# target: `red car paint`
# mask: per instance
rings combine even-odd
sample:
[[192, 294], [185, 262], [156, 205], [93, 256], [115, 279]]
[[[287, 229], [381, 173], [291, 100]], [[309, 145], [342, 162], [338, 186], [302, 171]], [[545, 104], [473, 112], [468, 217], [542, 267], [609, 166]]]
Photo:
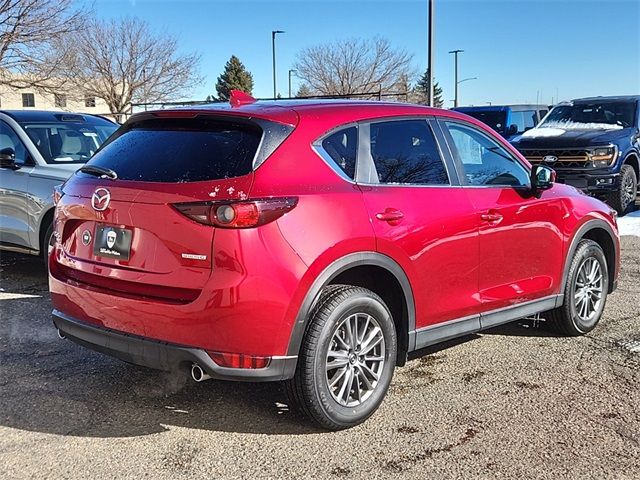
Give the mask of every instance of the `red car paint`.
[[[213, 115], [231, 119], [261, 119], [288, 126], [293, 131], [257, 169], [247, 175], [220, 180], [172, 183], [113, 180], [76, 175], [64, 185], [55, 220], [57, 242], [50, 257], [50, 286], [54, 310], [80, 322], [122, 333], [202, 350], [262, 357], [296, 356], [292, 333], [304, 303], [312, 301], [314, 283], [333, 263], [354, 253], [376, 252], [390, 258], [405, 274], [412, 292], [415, 330], [560, 293], [571, 244], [581, 226], [597, 220], [618, 231], [608, 206], [559, 183], [537, 196], [524, 196], [512, 187], [373, 185], [345, 180], [313, 149], [313, 142], [341, 125], [394, 118], [451, 119], [469, 124], [497, 142], [529, 169], [527, 161], [497, 134], [474, 119], [455, 112], [401, 104], [350, 102], [242, 103], [235, 108], [209, 107], [144, 114], [168, 119]], [[254, 228], [218, 228], [191, 220], [170, 205], [188, 202], [265, 199], [295, 196], [297, 205], [276, 220]], [[90, 245], [83, 245], [82, 234], [103, 224], [132, 230], [131, 256], [127, 261], [95, 256]], [[109, 189], [112, 202], [103, 213], [92, 208], [91, 195], [100, 187]], [[619, 251], [616, 233], [614, 239], [613, 279], [617, 278]]]

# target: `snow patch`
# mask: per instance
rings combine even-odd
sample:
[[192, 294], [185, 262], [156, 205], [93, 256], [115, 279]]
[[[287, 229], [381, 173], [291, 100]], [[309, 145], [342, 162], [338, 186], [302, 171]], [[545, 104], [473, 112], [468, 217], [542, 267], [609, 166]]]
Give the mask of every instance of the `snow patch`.
[[545, 137], [554, 137], [563, 135], [566, 131], [566, 130], [555, 128], [537, 127], [539, 128], [534, 128], [527, 131], [522, 134], [522, 137], [526, 138]]
[[633, 212], [628, 214], [623, 217], [617, 219], [619, 230], [619, 234], [622, 236], [627, 235], [632, 236], [636, 236], [640, 237], [640, 210]]
[[623, 126], [615, 124], [601, 123], [592, 123], [568, 121], [550, 121], [548, 122], [544, 122], [543, 127], [548, 128], [557, 128], [567, 130], [619, 130], [624, 128]]

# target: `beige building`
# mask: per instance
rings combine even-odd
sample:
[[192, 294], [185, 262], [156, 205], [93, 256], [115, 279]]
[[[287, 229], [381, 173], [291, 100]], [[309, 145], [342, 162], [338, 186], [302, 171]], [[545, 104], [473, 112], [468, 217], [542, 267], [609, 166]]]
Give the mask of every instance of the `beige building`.
[[87, 96], [79, 92], [61, 91], [57, 93], [45, 93], [39, 90], [32, 88], [15, 88], [0, 84], [0, 109], [7, 110], [22, 110], [26, 109], [43, 110], [52, 110], [105, 115], [110, 116], [109, 109], [103, 100], [92, 96]]

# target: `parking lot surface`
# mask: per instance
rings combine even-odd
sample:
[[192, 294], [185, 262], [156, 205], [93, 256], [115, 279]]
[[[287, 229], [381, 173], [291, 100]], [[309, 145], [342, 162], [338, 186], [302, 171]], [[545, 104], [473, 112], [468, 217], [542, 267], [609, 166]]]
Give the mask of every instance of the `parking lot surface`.
[[527, 320], [470, 336], [437, 351], [428, 351], [397, 370], [389, 395], [378, 412], [362, 426], [333, 434], [314, 429], [287, 407], [286, 398], [277, 384], [246, 384], [212, 381], [196, 384], [188, 378], [131, 366], [58, 338], [50, 320], [51, 309], [45, 276], [38, 258], [2, 253], [0, 268], [0, 478], [357, 478], [625, 478], [640, 479], [640, 237], [622, 237], [623, 257], [619, 289], [609, 298], [602, 322], [595, 331], [581, 338], [561, 338]]

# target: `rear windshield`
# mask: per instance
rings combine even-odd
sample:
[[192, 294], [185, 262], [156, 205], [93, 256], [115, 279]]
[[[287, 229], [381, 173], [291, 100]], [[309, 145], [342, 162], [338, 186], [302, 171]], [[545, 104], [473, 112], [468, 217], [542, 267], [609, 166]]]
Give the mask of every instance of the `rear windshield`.
[[196, 118], [194, 119], [154, 119], [141, 121], [129, 126], [124, 126], [92, 159], [89, 164], [108, 168], [115, 171], [119, 179], [150, 182], [166, 182], [170, 183], [215, 180], [246, 175], [252, 171], [253, 161], [261, 140], [263, 130], [254, 124], [234, 123], [210, 119]]

